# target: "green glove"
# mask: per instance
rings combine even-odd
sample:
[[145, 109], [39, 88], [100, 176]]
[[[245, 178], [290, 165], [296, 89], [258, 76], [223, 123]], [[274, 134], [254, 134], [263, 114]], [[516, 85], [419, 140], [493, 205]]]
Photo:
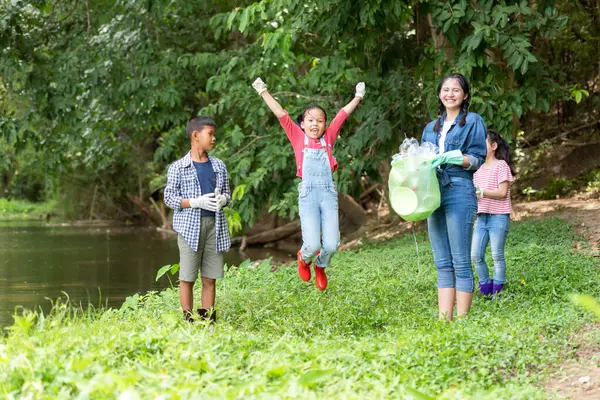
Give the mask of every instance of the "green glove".
[[436, 168], [442, 164], [449, 164], [462, 165], [464, 161], [464, 157], [461, 151], [457, 149], [437, 155], [431, 162], [433, 167]]

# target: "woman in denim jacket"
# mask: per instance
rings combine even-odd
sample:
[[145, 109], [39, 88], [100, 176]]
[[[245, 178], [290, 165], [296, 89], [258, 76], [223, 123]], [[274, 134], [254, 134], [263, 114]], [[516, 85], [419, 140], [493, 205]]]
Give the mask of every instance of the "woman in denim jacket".
[[425, 127], [421, 142], [430, 142], [439, 147], [439, 153], [431, 163], [437, 170], [441, 195], [441, 205], [428, 219], [428, 230], [438, 277], [438, 306], [440, 319], [452, 320], [454, 304], [456, 299], [458, 317], [466, 316], [471, 306], [474, 288], [474, 279], [470, 255], [473, 226], [477, 210], [477, 203], [472, 173], [480, 167], [486, 156], [486, 126], [481, 116], [468, 111], [470, 100], [470, 89], [466, 78], [460, 74], [450, 74], [443, 78], [437, 88], [438, 98], [438, 118]]

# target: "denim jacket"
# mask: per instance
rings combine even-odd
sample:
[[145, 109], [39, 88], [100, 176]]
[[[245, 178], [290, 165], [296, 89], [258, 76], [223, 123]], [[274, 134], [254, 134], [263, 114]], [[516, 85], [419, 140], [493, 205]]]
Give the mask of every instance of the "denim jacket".
[[[442, 164], [438, 169], [438, 178], [442, 185], [447, 185], [450, 181], [450, 177], [461, 177], [473, 180], [473, 174], [481, 165], [485, 160], [487, 151], [486, 144], [487, 128], [481, 116], [475, 113], [468, 112], [465, 125], [461, 127], [458, 123], [462, 117], [462, 111], [456, 118], [446, 136], [444, 152], [459, 149], [469, 160], [470, 166], [466, 168], [457, 165], [449, 164]], [[429, 142], [439, 146], [439, 141], [441, 134], [433, 130], [436, 120], [432, 120], [424, 129], [421, 142]], [[441, 117], [441, 124], [443, 125], [446, 115]]]

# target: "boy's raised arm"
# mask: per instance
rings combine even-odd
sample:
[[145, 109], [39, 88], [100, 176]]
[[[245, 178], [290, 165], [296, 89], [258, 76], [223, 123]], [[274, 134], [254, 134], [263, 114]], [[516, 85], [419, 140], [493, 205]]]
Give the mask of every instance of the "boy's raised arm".
[[257, 92], [264, 100], [267, 105], [276, 116], [278, 118], [280, 118], [286, 114], [286, 112], [281, 106], [271, 95], [268, 91], [266, 85], [259, 76], [253, 83], [252, 86]]
[[364, 96], [366, 91], [364, 82], [359, 82], [356, 86], [356, 93], [354, 99], [351, 101], [345, 106], [343, 108], [347, 115], [350, 115], [356, 108]]

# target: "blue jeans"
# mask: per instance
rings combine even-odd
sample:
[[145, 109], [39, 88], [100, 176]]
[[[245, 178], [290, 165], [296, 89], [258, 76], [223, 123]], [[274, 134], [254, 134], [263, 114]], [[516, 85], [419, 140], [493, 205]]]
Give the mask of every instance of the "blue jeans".
[[328, 266], [331, 258], [336, 251], [340, 241], [338, 210], [338, 198], [337, 191], [333, 182], [330, 184], [316, 184], [305, 182], [301, 182], [299, 190], [299, 213], [300, 217], [303, 243], [301, 250], [302, 258], [306, 261], [311, 260], [320, 249], [320, 254], [315, 260], [315, 264], [323, 268]]
[[503, 284], [506, 282], [506, 266], [504, 250], [510, 224], [510, 214], [478, 214], [474, 230], [471, 254], [473, 260], [480, 284], [486, 284], [490, 282], [488, 266], [485, 260], [485, 254], [488, 241], [490, 244], [494, 268], [494, 283]]
[[441, 197], [441, 205], [428, 219], [428, 230], [438, 277], [437, 288], [455, 288], [459, 291], [470, 293], [474, 291], [474, 278], [470, 256], [473, 227], [477, 209], [477, 203], [474, 186], [471, 179], [452, 177], [448, 185], [440, 185]]

